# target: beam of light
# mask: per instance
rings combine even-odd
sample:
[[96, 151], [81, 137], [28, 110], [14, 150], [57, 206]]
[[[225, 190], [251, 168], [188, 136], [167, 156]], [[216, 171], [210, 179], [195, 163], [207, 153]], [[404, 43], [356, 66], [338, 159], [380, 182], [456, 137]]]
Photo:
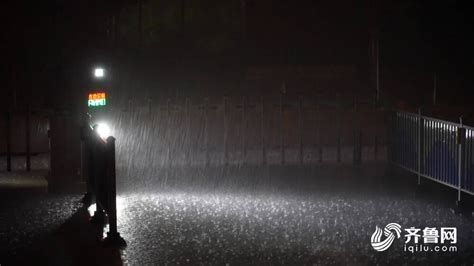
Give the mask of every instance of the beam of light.
[[94, 204], [96, 203], [92, 204], [88, 207], [87, 211], [88, 209], [89, 215], [92, 217], [93, 216], [95, 211], [96, 211], [96, 204]]
[[105, 123], [101, 122], [99, 123], [97, 123], [97, 132], [102, 139], [106, 139], [111, 135], [111, 131], [109, 126]]
[[[116, 199], [116, 203], [117, 219], [121, 219], [122, 217], [123, 210], [125, 207], [125, 200], [121, 197], [117, 196]], [[97, 207], [96, 203], [94, 203], [89, 206], [87, 210], [88, 212], [90, 217], [92, 217], [94, 214], [97, 208]], [[102, 237], [105, 238], [107, 237], [107, 232], [109, 232], [109, 224], [106, 224], [104, 228]]]
[[[116, 200], [117, 212], [117, 216], [121, 216], [122, 214], [122, 210], [123, 210], [125, 206], [125, 202], [123, 198], [118, 196], [117, 196]], [[92, 204], [88, 207], [88, 211], [91, 217], [92, 216], [93, 216], [95, 211], [96, 211], [96, 203]]]

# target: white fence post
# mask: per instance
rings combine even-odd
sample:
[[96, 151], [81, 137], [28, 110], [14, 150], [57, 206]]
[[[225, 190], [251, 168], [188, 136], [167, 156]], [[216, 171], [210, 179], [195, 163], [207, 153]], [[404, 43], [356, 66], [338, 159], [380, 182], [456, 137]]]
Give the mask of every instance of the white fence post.
[[204, 100], [204, 115], [205, 119], [204, 126], [204, 135], [205, 155], [205, 165], [208, 166], [209, 166], [210, 161], [209, 150], [209, 136], [208, 138], [209, 130], [209, 124], [208, 126], [209, 120], [208, 113], [209, 103], [209, 99], [207, 96]]
[[266, 164], [266, 151], [265, 134], [265, 120], [264, 103], [264, 99], [262, 95], [261, 100], [261, 136], [262, 154], [262, 164]]
[[461, 185], [462, 177], [462, 169], [463, 161], [462, 154], [463, 148], [462, 150], [463, 143], [465, 136], [462, 117], [461, 118], [460, 116], [459, 121], [460, 124], [457, 132], [458, 134], [457, 138], [458, 150], [458, 202], [462, 201], [461, 200], [462, 184]]
[[223, 113], [224, 135], [224, 144], [223, 142], [224, 150], [224, 164], [227, 165], [228, 163], [228, 130], [227, 111], [227, 103], [228, 97], [226, 96], [224, 96], [223, 101]]
[[242, 144], [242, 158], [244, 163], [246, 162], [247, 152], [247, 143], [246, 134], [247, 128], [246, 109], [246, 96], [244, 96], [243, 95], [241, 104], [242, 110]]
[[186, 96], [184, 105], [184, 112], [185, 134], [184, 145], [183, 143], [184, 149], [184, 164], [186, 164], [190, 165], [191, 163], [189, 159], [190, 159], [191, 145], [190, 137], [189, 135], [191, 126], [190, 123], [190, 115], [189, 117], [190, 112], [189, 108], [190, 108], [189, 104], [190, 100], [188, 96], [187, 98]]
[[303, 164], [304, 163], [303, 136], [303, 98], [301, 95], [299, 98], [298, 120], [299, 124], [299, 158], [300, 164]]
[[167, 179], [168, 181], [171, 165], [171, 143], [170, 138], [171, 140], [170, 133], [171, 124], [170, 111], [170, 103], [171, 99], [169, 98], [167, 99], [166, 108], [166, 122], [165, 139], [167, 143], [167, 148], [166, 167], [166, 176], [164, 184], [166, 187]]
[[285, 156], [284, 137], [284, 131], [283, 133], [284, 125], [283, 106], [283, 92], [281, 92], [280, 95], [279, 115], [280, 117], [280, 144], [281, 160], [281, 164], [282, 166], [285, 162]]
[[418, 113], [418, 121], [417, 148], [418, 158], [417, 167], [417, 178], [418, 176], [417, 184], [420, 185], [421, 183], [421, 168], [422, 154], [421, 156], [422, 151], [421, 140], [422, 142], [421, 136], [422, 138], [421, 134], [423, 127], [423, 123], [421, 113], [421, 108], [419, 108]]

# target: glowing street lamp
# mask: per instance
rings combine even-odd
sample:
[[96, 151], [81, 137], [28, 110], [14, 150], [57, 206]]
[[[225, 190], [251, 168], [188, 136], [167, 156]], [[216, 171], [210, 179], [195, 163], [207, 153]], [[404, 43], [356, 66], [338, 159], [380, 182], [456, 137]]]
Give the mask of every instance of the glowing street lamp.
[[[90, 113], [93, 121], [99, 119], [99, 121], [107, 117], [106, 113], [107, 113], [106, 107], [108, 103], [107, 85], [105, 69], [102, 67], [94, 67], [93, 70], [93, 76], [92, 78], [96, 81], [91, 81], [90, 84], [91, 88], [89, 89], [87, 101], [87, 112]], [[110, 128], [106, 123], [100, 122], [102, 123], [96, 123], [93, 127], [96, 132], [101, 138], [105, 139], [110, 136]]]
[[97, 68], [95, 68], [94, 71], [94, 77], [100, 79], [104, 77], [105, 75], [105, 70], [103, 68], [99, 67]]
[[96, 131], [99, 136], [103, 139], [105, 140], [106, 139], [110, 136], [111, 136], [111, 132], [110, 128], [107, 124], [103, 122], [100, 122], [96, 124]]

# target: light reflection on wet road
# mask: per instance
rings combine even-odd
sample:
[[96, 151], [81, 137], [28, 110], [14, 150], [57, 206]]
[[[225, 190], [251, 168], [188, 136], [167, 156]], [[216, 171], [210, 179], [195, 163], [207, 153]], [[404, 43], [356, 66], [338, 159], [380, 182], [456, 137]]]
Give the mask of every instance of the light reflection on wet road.
[[314, 263], [331, 264], [358, 264], [395, 262], [403, 262], [410, 258], [423, 262], [426, 256], [414, 255], [403, 253], [402, 238], [383, 254], [378, 254], [370, 247], [370, 237], [376, 226], [382, 227], [391, 222], [398, 222], [404, 227], [428, 227], [457, 226], [459, 233], [459, 254], [438, 254], [437, 262], [449, 262], [453, 259], [466, 262], [466, 250], [472, 250], [472, 222], [466, 219], [452, 214], [449, 210], [436, 205], [420, 201], [397, 199], [388, 196], [375, 199], [365, 198], [346, 198], [324, 195], [301, 197], [266, 195], [228, 194], [170, 193], [155, 194], [124, 194], [119, 197], [119, 230], [128, 243], [124, 260], [134, 265], [176, 263], [259, 264], [263, 263], [278, 264], [310, 264]]
[[[472, 262], [474, 251], [473, 220], [453, 214], [449, 208], [432, 200], [413, 197], [409, 192], [367, 193], [355, 189], [335, 191], [329, 187], [321, 186], [308, 193], [298, 191], [294, 193], [256, 190], [252, 191], [240, 190], [194, 190], [186, 192], [178, 190], [164, 192], [150, 189], [146, 192], [133, 191], [120, 193], [117, 199], [119, 231], [129, 245], [122, 253], [124, 262], [131, 265], [168, 264], [228, 264], [232, 265], [251, 264], [350, 264], [402, 264], [412, 262], [438, 264], [459, 264]], [[79, 209], [82, 195], [20, 194], [16, 193], [14, 197], [6, 198], [4, 194], [0, 195], [0, 254], [16, 254], [36, 240], [53, 232]], [[393, 222], [401, 224], [403, 228], [412, 227], [458, 227], [458, 252], [454, 254], [447, 253], [427, 254], [408, 254], [403, 251], [403, 239], [398, 239], [386, 252], [378, 253], [370, 247], [370, 237], [377, 226], [382, 227]]]

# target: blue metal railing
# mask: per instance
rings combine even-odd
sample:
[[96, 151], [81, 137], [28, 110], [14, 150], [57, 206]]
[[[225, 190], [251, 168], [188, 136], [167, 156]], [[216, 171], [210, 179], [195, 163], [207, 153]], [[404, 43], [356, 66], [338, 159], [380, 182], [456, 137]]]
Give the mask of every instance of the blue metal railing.
[[474, 159], [472, 155], [474, 148], [474, 128], [463, 125], [461, 117], [459, 123], [455, 123], [424, 116], [419, 113], [418, 114], [399, 111], [395, 111], [390, 115], [389, 158], [390, 162], [418, 175], [418, 183], [421, 177], [429, 179], [458, 190], [458, 200], [460, 200], [461, 192], [463, 192], [474, 195]]

